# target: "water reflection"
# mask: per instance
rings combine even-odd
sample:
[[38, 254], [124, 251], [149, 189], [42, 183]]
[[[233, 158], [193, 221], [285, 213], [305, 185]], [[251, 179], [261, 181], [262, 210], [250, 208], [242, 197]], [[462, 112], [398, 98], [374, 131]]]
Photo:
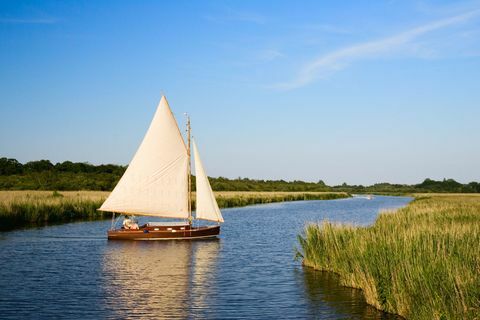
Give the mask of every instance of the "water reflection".
[[339, 286], [339, 280], [338, 275], [328, 272], [317, 271], [311, 268], [303, 267], [301, 273], [302, 277], [297, 277], [302, 281], [304, 286], [310, 314], [319, 316], [326, 313], [332, 317], [330, 307], [336, 310], [334, 319], [345, 319], [343, 318], [356, 319], [389, 320], [399, 320], [404, 318], [381, 312], [367, 304], [361, 290]]
[[192, 305], [192, 313], [196, 315], [196, 318], [205, 316], [204, 312], [208, 310], [209, 305], [207, 300], [217, 294], [216, 289], [215, 281], [217, 273], [216, 267], [217, 265], [216, 261], [220, 245], [220, 241], [216, 240], [207, 240], [207, 242], [197, 244], [195, 254], [194, 264], [192, 270], [193, 277], [192, 282], [192, 297], [191, 301]]
[[104, 289], [106, 293], [106, 306], [112, 318], [149, 318], [180, 319], [187, 318], [193, 307], [201, 316], [201, 311], [207, 308], [206, 299], [214, 286], [209, 283], [214, 277], [216, 260], [219, 248], [219, 240], [194, 242], [188, 241], [145, 242], [109, 242], [103, 261], [103, 268], [105, 275]]

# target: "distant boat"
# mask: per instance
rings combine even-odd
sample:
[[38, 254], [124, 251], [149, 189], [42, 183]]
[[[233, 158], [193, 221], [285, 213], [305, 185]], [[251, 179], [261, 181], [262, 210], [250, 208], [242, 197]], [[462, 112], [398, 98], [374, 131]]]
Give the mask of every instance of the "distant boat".
[[364, 199], [371, 200], [374, 198], [373, 195], [368, 195], [364, 196], [356, 194], [352, 194], [352, 197], [356, 198], [360, 198]]
[[[194, 218], [192, 214], [191, 201], [192, 197], [191, 184], [191, 135], [190, 120], [187, 115], [187, 144], [183, 138], [181, 132], [165, 97], [163, 95], [148, 130], [136, 153], [124, 174], [109, 196], [98, 210], [102, 211], [113, 212], [112, 227], [108, 232], [108, 239], [131, 240], [147, 240], [190, 239], [216, 237], [220, 232], [220, 223], [224, 221], [215, 198], [199, 155], [197, 147], [193, 140], [196, 180], [196, 213]], [[132, 216], [147, 216], [168, 218], [183, 219], [183, 221], [171, 222], [150, 222], [133, 229], [115, 228], [115, 213]], [[193, 226], [193, 219], [215, 221], [218, 225], [208, 226]]]

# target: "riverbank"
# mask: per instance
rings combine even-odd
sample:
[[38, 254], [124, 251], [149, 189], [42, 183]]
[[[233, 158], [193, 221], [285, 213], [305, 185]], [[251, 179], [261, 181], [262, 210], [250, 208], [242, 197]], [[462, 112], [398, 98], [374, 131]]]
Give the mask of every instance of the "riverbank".
[[[31, 226], [39, 226], [51, 223], [62, 223], [85, 220], [109, 219], [112, 214], [103, 212], [97, 210], [109, 194], [109, 192], [97, 191], [0, 191], [0, 230], [8, 230]], [[238, 207], [257, 204], [289, 201], [310, 200], [328, 200], [349, 197], [347, 193], [337, 192], [214, 192], [220, 208]]]
[[339, 274], [341, 285], [362, 289], [367, 302], [379, 309], [400, 315], [408, 319], [477, 319], [480, 312], [480, 256], [478, 249], [480, 241], [480, 195], [424, 194], [415, 194], [415, 200], [406, 207], [393, 212], [381, 213], [374, 225], [367, 227], [341, 226], [326, 222], [319, 224], [311, 224], [306, 227], [304, 236], [299, 236], [301, 250], [298, 254], [303, 260], [303, 265], [320, 270], [329, 271]]

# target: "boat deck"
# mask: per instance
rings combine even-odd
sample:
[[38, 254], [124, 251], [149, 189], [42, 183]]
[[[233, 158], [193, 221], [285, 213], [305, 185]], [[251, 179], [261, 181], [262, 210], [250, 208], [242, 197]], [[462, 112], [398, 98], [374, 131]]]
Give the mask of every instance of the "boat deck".
[[217, 237], [220, 232], [220, 226], [208, 226], [192, 227], [188, 225], [168, 226], [152, 226], [144, 225], [137, 229], [117, 229], [108, 231], [108, 239], [111, 240], [182, 240]]

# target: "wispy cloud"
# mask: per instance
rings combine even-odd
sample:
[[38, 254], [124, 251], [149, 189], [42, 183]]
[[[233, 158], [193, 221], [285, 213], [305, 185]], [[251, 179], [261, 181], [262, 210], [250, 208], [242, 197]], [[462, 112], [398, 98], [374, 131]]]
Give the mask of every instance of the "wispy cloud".
[[268, 49], [260, 52], [259, 53], [257, 56], [259, 60], [264, 61], [271, 61], [280, 58], [285, 57], [285, 54], [277, 50], [273, 49]]
[[29, 19], [9, 18], [0, 18], [0, 23], [5, 24], [52, 24], [57, 23], [57, 19], [46, 18], [48, 19]]
[[412, 42], [419, 37], [433, 31], [463, 23], [480, 16], [480, 10], [474, 10], [468, 12], [440, 20], [399, 33], [379, 40], [369, 41], [340, 49], [324, 55], [320, 56], [300, 69], [296, 77], [291, 80], [291, 81], [274, 85], [275, 88], [287, 90], [304, 86], [317, 79], [324, 78], [346, 67], [353, 62], [357, 60], [388, 55], [394, 53], [408, 45], [412, 45]]

